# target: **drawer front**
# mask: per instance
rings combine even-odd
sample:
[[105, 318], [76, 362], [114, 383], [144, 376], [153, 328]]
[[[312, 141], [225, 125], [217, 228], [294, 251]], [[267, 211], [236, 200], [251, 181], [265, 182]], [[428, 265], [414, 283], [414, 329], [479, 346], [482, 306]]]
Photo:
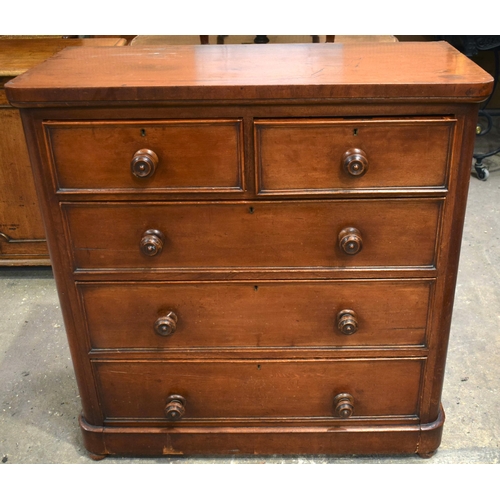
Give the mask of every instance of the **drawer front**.
[[258, 191], [262, 194], [295, 191], [306, 191], [352, 189], [421, 187], [429, 186], [438, 187], [445, 186], [455, 122], [452, 118], [425, 119], [319, 120], [259, 120], [255, 122]]
[[48, 122], [44, 124], [54, 166], [58, 188], [62, 190], [125, 190], [140, 191], [144, 189], [165, 191], [242, 190], [243, 177], [242, 120], [190, 120], [185, 121], [125, 122], [74, 122], [66, 123]]
[[246, 283], [146, 283], [79, 284], [79, 289], [84, 303], [92, 347], [96, 349], [175, 349], [237, 347], [263, 348], [268, 347], [330, 347], [398, 345], [424, 345], [430, 292], [433, 281], [403, 280], [399, 281], [353, 280], [338, 282], [270, 282]]
[[315, 360], [305, 361], [269, 360], [213, 362], [186, 361], [182, 362], [146, 362], [98, 361], [94, 362], [105, 417], [109, 419], [138, 419], [167, 420], [165, 410], [171, 395], [181, 395], [185, 400], [185, 413], [181, 421], [211, 419], [311, 417], [336, 418], [334, 403], [335, 395], [347, 393], [352, 396], [353, 413], [351, 418], [376, 416], [414, 416], [418, 414], [418, 398], [421, 372], [424, 361], [420, 359], [376, 359], [372, 360], [328, 361]]
[[[76, 267], [80, 269], [117, 268], [229, 268], [242, 267], [305, 268], [320, 267], [325, 268], [375, 266], [434, 266], [436, 241], [441, 200], [428, 200], [344, 201], [314, 202], [198, 203], [149, 203], [63, 204], [68, 223]], [[347, 253], [359, 249], [358, 254]]]

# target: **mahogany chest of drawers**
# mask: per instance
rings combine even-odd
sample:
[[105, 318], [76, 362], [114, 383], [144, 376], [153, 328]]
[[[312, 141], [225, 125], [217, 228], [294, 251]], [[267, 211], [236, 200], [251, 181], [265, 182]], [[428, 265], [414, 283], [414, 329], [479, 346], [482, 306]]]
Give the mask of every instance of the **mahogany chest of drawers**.
[[257, 46], [144, 47], [68, 49], [7, 85], [8, 97], [21, 111], [46, 227], [49, 246], [83, 407], [80, 421], [88, 451], [94, 459], [110, 454], [254, 454], [413, 453], [429, 457], [439, 446], [444, 418], [440, 402], [478, 105], [491, 92], [492, 78], [444, 42], [435, 43]]

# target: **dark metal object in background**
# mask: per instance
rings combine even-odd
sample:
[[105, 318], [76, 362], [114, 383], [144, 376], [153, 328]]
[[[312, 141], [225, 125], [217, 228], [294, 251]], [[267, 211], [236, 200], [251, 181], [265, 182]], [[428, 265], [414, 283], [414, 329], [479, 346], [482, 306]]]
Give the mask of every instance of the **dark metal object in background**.
[[[495, 64], [494, 73], [494, 86], [493, 91], [489, 98], [485, 102], [479, 112], [479, 116], [485, 119], [487, 123], [486, 128], [477, 127], [477, 135], [482, 136], [488, 134], [492, 127], [492, 118], [490, 113], [486, 108], [495, 92], [499, 78], [500, 65], [499, 61], [500, 39], [500, 35], [456, 35], [454, 36], [445, 36], [441, 37], [469, 57], [473, 57], [481, 51], [492, 50], [494, 53]], [[500, 153], [500, 147], [492, 151], [485, 153], [475, 153], [473, 156], [475, 163], [474, 168], [479, 179], [486, 181], [489, 176], [489, 171], [482, 162], [486, 158]]]

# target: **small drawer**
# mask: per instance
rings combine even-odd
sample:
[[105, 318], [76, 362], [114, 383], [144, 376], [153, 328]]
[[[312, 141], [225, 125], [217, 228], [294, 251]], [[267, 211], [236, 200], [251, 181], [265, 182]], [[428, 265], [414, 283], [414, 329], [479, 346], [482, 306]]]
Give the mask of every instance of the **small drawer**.
[[101, 405], [106, 419], [151, 420], [161, 422], [174, 421], [178, 422], [243, 419], [259, 420], [305, 418], [335, 419], [346, 423], [360, 418], [390, 416], [408, 417], [418, 415], [418, 398], [423, 359], [418, 358], [387, 359], [307, 360], [197, 361], [93, 361], [101, 398]]
[[348, 190], [368, 190], [373, 188], [398, 189], [430, 187], [445, 188], [456, 121], [450, 118], [431, 118], [395, 119], [363, 119], [357, 120], [323, 119], [255, 120], [255, 139], [258, 193], [263, 194], [296, 193], [332, 192]]
[[251, 348], [348, 347], [424, 345], [428, 311], [433, 280], [348, 280], [330, 282], [176, 283], [82, 283], [78, 286], [85, 309], [92, 349], [150, 349], [157, 350], [207, 348]]
[[44, 128], [50, 149], [58, 189], [62, 191], [85, 190], [141, 192], [145, 189], [156, 191], [177, 191], [182, 192], [243, 190], [243, 173], [242, 120], [204, 120], [128, 122], [97, 121], [83, 122], [44, 122]]
[[401, 266], [434, 266], [438, 225], [442, 201], [438, 199], [401, 200], [301, 202], [151, 203], [62, 203], [68, 222], [76, 269], [94, 269], [265, 268], [339, 268]]

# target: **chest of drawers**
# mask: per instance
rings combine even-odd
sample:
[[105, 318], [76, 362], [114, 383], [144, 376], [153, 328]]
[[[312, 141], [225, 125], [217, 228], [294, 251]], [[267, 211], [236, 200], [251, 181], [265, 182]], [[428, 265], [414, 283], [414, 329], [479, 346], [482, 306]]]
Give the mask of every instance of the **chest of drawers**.
[[80, 422], [87, 448], [94, 459], [113, 454], [156, 455], [182, 454], [415, 453], [428, 457], [439, 447], [444, 419], [440, 401], [478, 105], [491, 92], [492, 78], [444, 42], [417, 44], [159, 47], [67, 50], [7, 85], [8, 97], [21, 111], [43, 213], [54, 270], [83, 407]]

